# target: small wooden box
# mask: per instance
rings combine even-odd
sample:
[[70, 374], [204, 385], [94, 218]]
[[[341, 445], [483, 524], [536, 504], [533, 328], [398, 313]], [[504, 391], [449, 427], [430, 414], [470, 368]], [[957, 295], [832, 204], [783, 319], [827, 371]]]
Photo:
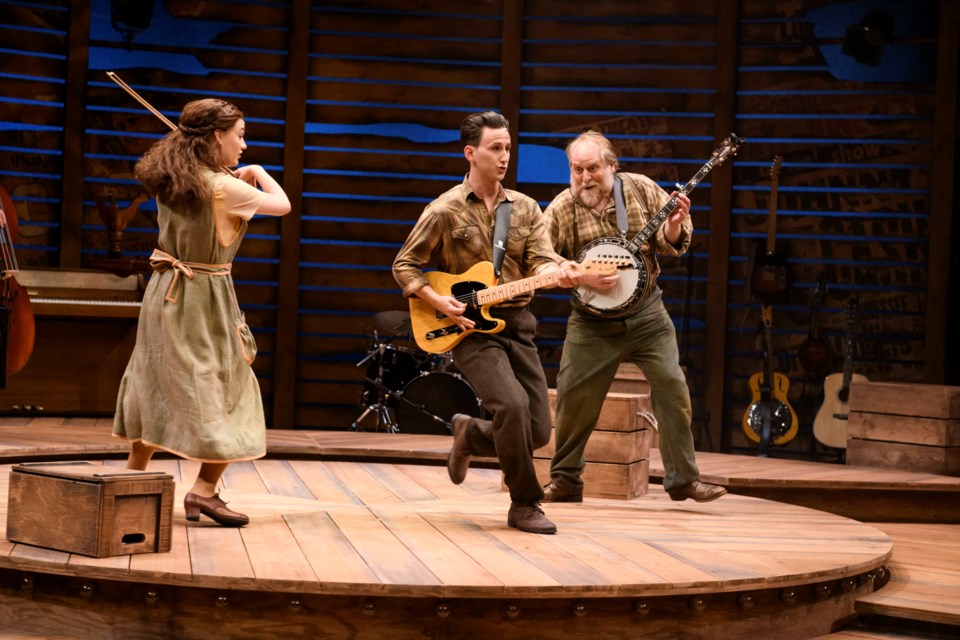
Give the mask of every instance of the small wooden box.
[[171, 546], [171, 529], [174, 489], [173, 477], [163, 472], [135, 471], [78, 462], [63, 463], [25, 463], [12, 466], [8, 497], [7, 538], [12, 541], [100, 558], [110, 556], [169, 551]]
[[[631, 499], [647, 493], [649, 478], [649, 453], [655, 432], [644, 415], [651, 413], [650, 396], [610, 391], [606, 397], [596, 426], [588, 441], [584, 456], [586, 463], [583, 474], [584, 496], [620, 499]], [[555, 452], [554, 434], [551, 434], [550, 443], [534, 452], [534, 461], [538, 476], [546, 484], [550, 477], [550, 462]], [[555, 411], [557, 396], [555, 389], [549, 389], [549, 395], [552, 418]]]
[[877, 466], [948, 475], [960, 475], [960, 387], [920, 384], [877, 382], [853, 382], [850, 389], [846, 462], [851, 465]]

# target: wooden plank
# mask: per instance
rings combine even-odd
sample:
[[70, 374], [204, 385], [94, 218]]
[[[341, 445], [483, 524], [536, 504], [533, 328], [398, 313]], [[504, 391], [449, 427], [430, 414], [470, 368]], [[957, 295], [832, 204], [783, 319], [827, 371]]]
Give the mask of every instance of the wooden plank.
[[431, 524], [420, 513], [395, 512], [373, 509], [379, 520], [447, 587], [447, 593], [453, 595], [452, 588], [458, 597], [469, 597], [472, 593], [479, 596], [485, 591], [492, 589], [503, 589], [503, 583], [499, 580], [479, 562], [462, 549], [439, 529]]
[[883, 382], [853, 382], [850, 388], [849, 407], [850, 411], [945, 419], [960, 418], [960, 387], [938, 385]]
[[256, 574], [249, 560], [239, 529], [223, 527], [209, 521], [202, 522], [187, 526], [187, 536], [189, 548], [192, 576], [206, 586], [223, 588], [253, 586], [256, 581]]
[[[603, 403], [595, 428], [596, 430], [621, 431], [632, 431], [649, 426], [649, 419], [645, 417], [645, 413], [652, 416], [652, 407], [649, 395], [637, 395], [629, 393], [608, 392]], [[551, 416], [555, 416], [557, 397], [557, 390], [552, 388], [547, 390], [550, 403]]]
[[274, 583], [278, 589], [292, 589], [311, 588], [317, 583], [317, 577], [309, 561], [282, 515], [259, 515], [254, 526], [243, 527], [240, 531], [249, 561], [257, 580], [268, 580]]
[[[585, 459], [589, 462], [602, 462], [624, 464], [641, 461], [648, 458], [655, 431], [651, 429], [640, 429], [631, 432], [596, 430], [592, 433], [588, 441], [584, 455]], [[534, 457], [550, 459], [555, 453], [555, 430], [553, 430], [548, 444], [534, 452]]]
[[941, 419], [899, 416], [894, 416], [886, 414], [850, 411], [848, 423], [848, 438], [878, 441], [896, 442], [939, 447], [960, 447], [960, 419]]
[[881, 523], [877, 525], [894, 540], [894, 555], [889, 565], [891, 581], [881, 589], [858, 598], [855, 608], [858, 612], [955, 626], [960, 625], [960, 574], [956, 571], [960, 563], [960, 547], [956, 544], [960, 531], [960, 525], [931, 525]]
[[416, 586], [418, 593], [442, 595], [441, 581], [372, 513], [364, 509], [336, 510], [330, 513], [331, 518], [345, 535], [351, 544], [363, 558], [384, 585], [384, 593], [397, 594], [408, 592], [410, 587]]
[[89, 58], [90, 4], [72, 1], [67, 45], [66, 80], [64, 91], [64, 110], [62, 215], [60, 223], [60, 254], [59, 267], [64, 268], [76, 268], [81, 266], [81, 229], [83, 221], [84, 184], [84, 114], [86, 107], [86, 86]]
[[322, 589], [337, 593], [342, 590], [352, 594], [376, 594], [382, 591], [380, 580], [372, 569], [327, 512], [314, 511], [305, 513], [289, 514], [284, 516], [291, 532], [298, 542], [315, 574]]
[[291, 203], [291, 212], [281, 220], [279, 289], [278, 293], [277, 342], [273, 376], [276, 381], [271, 426], [284, 429], [293, 427], [294, 406], [296, 390], [297, 312], [299, 308], [300, 220], [303, 207], [303, 181], [305, 134], [305, 113], [302, 107], [306, 100], [309, 41], [310, 3], [306, 0], [294, 0], [290, 6], [286, 103], [284, 137], [284, 166], [283, 187]]
[[851, 465], [890, 467], [951, 475], [960, 475], [960, 447], [935, 447], [920, 445], [849, 438], [847, 444], [846, 462]]
[[[582, 475], [584, 496], [629, 500], [645, 494], [649, 485], [649, 459], [625, 464], [587, 462]], [[542, 485], [550, 480], [550, 460], [538, 458], [533, 462]]]
[[947, 328], [950, 316], [949, 293], [949, 271], [935, 266], [945, 264], [950, 260], [955, 196], [956, 147], [957, 73], [960, 62], [960, 26], [960, 11], [955, 3], [941, 0], [939, 8], [937, 47], [936, 104], [934, 123], [934, 139], [931, 176], [930, 228], [938, 231], [930, 236], [930, 267], [927, 271], [927, 308], [924, 349], [924, 380], [937, 384], [944, 382], [947, 358], [947, 353], [943, 346], [948, 343]]

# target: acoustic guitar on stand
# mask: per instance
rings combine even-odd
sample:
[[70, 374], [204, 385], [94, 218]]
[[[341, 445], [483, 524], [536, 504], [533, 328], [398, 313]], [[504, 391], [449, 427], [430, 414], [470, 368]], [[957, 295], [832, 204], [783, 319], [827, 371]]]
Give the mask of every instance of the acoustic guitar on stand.
[[742, 419], [742, 427], [747, 438], [758, 444], [758, 457], [766, 457], [771, 443], [777, 445], [785, 444], [794, 438], [798, 430], [798, 421], [796, 413], [790, 405], [788, 399], [789, 379], [782, 373], [773, 371], [772, 360], [772, 308], [768, 305], [762, 305], [762, 313], [764, 340], [765, 346], [763, 371], [752, 375], [749, 382], [753, 398]]
[[779, 174], [782, 161], [781, 156], [775, 155], [770, 171], [771, 192], [767, 223], [767, 236], [765, 250], [756, 252], [753, 263], [750, 280], [751, 293], [763, 300], [779, 295], [785, 292], [787, 288], [787, 269], [785, 257], [776, 252], [776, 222], [777, 214]]
[[824, 445], [835, 448], [845, 449], [847, 445], [849, 398], [850, 386], [852, 382], [867, 382], [867, 377], [861, 374], [853, 373], [853, 363], [854, 349], [853, 334], [858, 312], [858, 299], [855, 295], [848, 301], [845, 313], [844, 364], [842, 373], [834, 373], [827, 376], [824, 382], [824, 401], [815, 418], [813, 429], [814, 437]]
[[[463, 330], [455, 322], [415, 295], [409, 298], [412, 332], [417, 345], [425, 352], [436, 354], [448, 352], [464, 338], [474, 332], [497, 333], [505, 327], [505, 321], [489, 315], [489, 308], [498, 303], [539, 288], [555, 286], [558, 282], [558, 272], [545, 273], [496, 286], [493, 263], [484, 261], [457, 275], [432, 270], [424, 274], [430, 286], [440, 295], [454, 297], [468, 306], [464, 315], [475, 322], [474, 329]], [[616, 258], [583, 261], [577, 268], [589, 271], [596, 271], [602, 275], [611, 275], [619, 269], [628, 269], [631, 265], [629, 261]]]

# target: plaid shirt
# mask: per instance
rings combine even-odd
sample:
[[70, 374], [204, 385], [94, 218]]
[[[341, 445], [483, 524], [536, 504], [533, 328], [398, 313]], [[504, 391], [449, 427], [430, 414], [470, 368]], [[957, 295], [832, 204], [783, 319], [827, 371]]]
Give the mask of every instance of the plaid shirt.
[[[410, 296], [428, 283], [422, 269], [435, 260], [438, 270], [459, 275], [481, 261], [493, 261], [493, 234], [494, 218], [483, 201], [475, 193], [465, 177], [464, 181], [440, 196], [426, 207], [394, 261], [393, 273], [405, 296]], [[512, 204], [506, 255], [503, 261], [500, 284], [555, 270], [562, 259], [552, 248], [545, 216], [535, 200], [518, 192], [501, 188], [496, 204], [508, 199]], [[497, 306], [518, 307], [528, 304], [533, 292], [515, 297]]]
[[[613, 200], [601, 214], [574, 198], [569, 187], [554, 198], [546, 210], [553, 246], [558, 253], [570, 259], [576, 259], [584, 246], [597, 239], [604, 237], [621, 237], [616, 222], [616, 212]], [[631, 240], [669, 200], [669, 194], [650, 178], [639, 174], [619, 173], [624, 183], [624, 199], [627, 211], [628, 228], [626, 238]], [[665, 237], [665, 225], [661, 225], [648, 243], [642, 244], [641, 251], [649, 260], [651, 268], [650, 278], [654, 281], [661, 270], [655, 254], [679, 256], [688, 250], [691, 240], [693, 228], [690, 216], [683, 221], [679, 247], [670, 244]]]

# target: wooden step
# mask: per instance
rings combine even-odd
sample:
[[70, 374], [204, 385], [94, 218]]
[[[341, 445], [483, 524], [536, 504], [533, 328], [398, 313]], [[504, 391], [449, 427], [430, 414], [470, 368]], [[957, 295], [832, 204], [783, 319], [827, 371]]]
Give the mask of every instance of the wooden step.
[[871, 594], [858, 598], [854, 608], [860, 614], [907, 620], [915, 622], [949, 626], [956, 629], [956, 637], [960, 637], [960, 559], [960, 525], [896, 523], [874, 524], [892, 538], [895, 545], [889, 566], [890, 580], [884, 587]]

